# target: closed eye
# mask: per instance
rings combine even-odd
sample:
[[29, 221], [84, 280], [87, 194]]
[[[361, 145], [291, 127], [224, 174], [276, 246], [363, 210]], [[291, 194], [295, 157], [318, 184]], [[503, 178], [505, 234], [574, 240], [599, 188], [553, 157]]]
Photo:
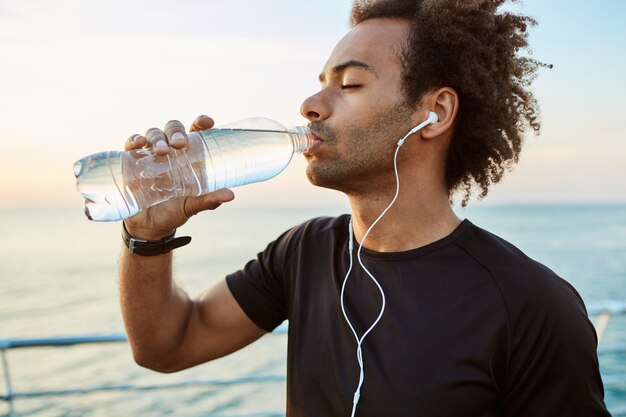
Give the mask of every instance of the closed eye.
[[351, 89], [356, 88], [361, 86], [362, 85], [354, 84], [349, 84], [345, 85], [342, 85], [339, 87], [343, 90], [347, 89]]

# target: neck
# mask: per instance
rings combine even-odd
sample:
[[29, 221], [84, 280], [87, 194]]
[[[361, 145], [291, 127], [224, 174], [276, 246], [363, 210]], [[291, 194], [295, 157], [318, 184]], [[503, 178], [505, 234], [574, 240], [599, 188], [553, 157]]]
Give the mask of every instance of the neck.
[[[452, 209], [448, 199], [447, 193], [443, 187], [429, 190], [428, 187], [419, 187], [414, 183], [405, 183], [409, 185], [401, 186], [399, 196], [394, 204], [378, 223], [374, 227], [367, 236], [363, 246], [368, 249], [380, 252], [397, 252], [415, 249], [436, 241], [450, 234], [461, 222]], [[352, 211], [352, 220], [355, 237], [358, 243], [363, 243], [363, 238], [366, 232], [392, 200], [395, 190], [395, 183], [393, 188], [377, 193], [368, 192], [367, 195], [348, 195]]]

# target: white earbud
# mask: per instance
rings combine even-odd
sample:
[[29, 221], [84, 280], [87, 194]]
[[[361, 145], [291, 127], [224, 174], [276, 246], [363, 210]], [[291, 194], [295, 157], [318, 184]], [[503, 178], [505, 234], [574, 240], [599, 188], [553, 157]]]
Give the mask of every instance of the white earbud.
[[408, 136], [420, 130], [426, 126], [438, 122], [438, 115], [434, 112], [430, 111], [429, 114], [428, 118], [423, 122], [412, 129], [411, 129], [407, 135]]
[[434, 112], [430, 111], [429, 114], [428, 118], [423, 122], [416, 126], [407, 133], [403, 138], [399, 140], [397, 144], [398, 146], [402, 146], [406, 138], [420, 130], [426, 126], [438, 122], [438, 115]]
[[430, 111], [429, 114], [429, 116], [427, 120], [429, 121], [429, 124], [433, 124], [437, 122], [438, 122], [438, 115], [434, 112]]

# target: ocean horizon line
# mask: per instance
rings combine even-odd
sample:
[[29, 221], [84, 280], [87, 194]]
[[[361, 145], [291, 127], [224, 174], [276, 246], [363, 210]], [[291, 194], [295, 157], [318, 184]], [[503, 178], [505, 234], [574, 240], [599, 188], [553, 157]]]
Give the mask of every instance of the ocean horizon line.
[[[516, 201], [470, 201], [466, 208], [461, 207], [460, 203], [456, 202], [451, 206], [455, 209], [461, 210], [481, 208], [544, 207], [570, 207], [575, 208], [596, 207], [600, 208], [621, 207], [626, 207], [626, 200], [616, 200], [612, 201], [608, 200], [594, 201], [577, 200], [559, 201]], [[268, 201], [252, 201], [248, 199], [241, 201], [234, 200], [233, 203], [227, 203], [222, 207], [230, 207], [234, 209], [255, 207], [262, 208], [300, 208], [305, 207], [327, 209], [349, 208], [347, 202], [334, 203], [330, 202], [311, 203], [307, 201], [302, 202]], [[10, 211], [23, 209], [25, 210], [48, 209], [69, 210], [76, 209], [79, 213], [83, 210], [80, 204], [70, 203], [36, 204], [31, 203], [23, 204], [19, 204], [4, 203], [0, 202], [0, 210]]]

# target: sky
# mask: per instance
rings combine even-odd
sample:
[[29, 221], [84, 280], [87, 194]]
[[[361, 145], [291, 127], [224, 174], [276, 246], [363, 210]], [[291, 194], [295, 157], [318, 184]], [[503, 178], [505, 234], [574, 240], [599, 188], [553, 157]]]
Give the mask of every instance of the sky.
[[[197, 115], [208, 114], [222, 124], [255, 116], [267, 116], [288, 125], [301, 125], [307, 122], [299, 113], [300, 103], [319, 88], [317, 77], [335, 44], [347, 31], [351, 1], [238, 0], [220, 1], [182, 0], [174, 1], [0, 0], [0, 144], [4, 158], [0, 166], [0, 207], [82, 205], [71, 168], [74, 161], [101, 150], [122, 149], [125, 138], [153, 127], [161, 127], [172, 118], [189, 125]], [[553, 70], [541, 69], [532, 89], [542, 109], [542, 135], [528, 135], [519, 165], [491, 190], [484, 203], [626, 203], [626, 134], [622, 126], [626, 118], [626, 30], [622, 20], [626, 13], [626, 2], [618, 0], [588, 1], [528, 0], [512, 8], [536, 18], [540, 24], [529, 32], [533, 57], [554, 65]], [[310, 186], [304, 174], [305, 160], [298, 156], [283, 175], [265, 183], [235, 189], [238, 198], [259, 202], [339, 203], [344, 199], [339, 193]]]

